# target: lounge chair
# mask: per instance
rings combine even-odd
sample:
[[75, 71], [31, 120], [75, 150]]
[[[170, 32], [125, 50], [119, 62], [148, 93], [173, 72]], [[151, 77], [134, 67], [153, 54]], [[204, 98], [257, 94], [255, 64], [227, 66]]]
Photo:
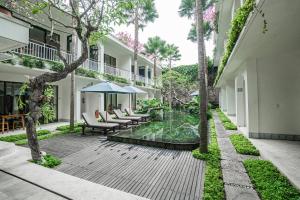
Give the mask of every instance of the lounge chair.
[[127, 128], [130, 123], [132, 123], [132, 121], [130, 120], [117, 119], [113, 119], [109, 113], [106, 112], [108, 111], [100, 111], [100, 115], [102, 119], [106, 122], [111, 123], [115, 123], [119, 124], [119, 128], [121, 128], [121, 126], [125, 126]]
[[123, 112], [119, 109], [114, 109], [114, 113], [115, 113], [118, 119], [131, 120], [133, 125], [134, 121], [137, 125], [139, 122], [140, 121], [143, 119], [141, 117], [137, 117], [125, 116]]
[[90, 117], [87, 113], [83, 113], [82, 116], [85, 122], [83, 126], [82, 127], [82, 133], [84, 136], [85, 132], [85, 128], [88, 127], [92, 128], [93, 129], [97, 129], [104, 130], [102, 131], [106, 134], [110, 131], [111, 131], [115, 132], [115, 128], [120, 126], [116, 123], [108, 123], [98, 122], [95, 117]]
[[125, 112], [129, 115], [127, 116], [134, 117], [140, 117], [145, 121], [150, 118], [150, 114], [136, 114], [129, 108], [125, 108]]

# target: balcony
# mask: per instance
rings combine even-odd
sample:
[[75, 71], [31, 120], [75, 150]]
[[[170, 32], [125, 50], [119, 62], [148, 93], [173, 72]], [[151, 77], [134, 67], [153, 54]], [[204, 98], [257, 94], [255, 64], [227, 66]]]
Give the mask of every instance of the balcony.
[[[57, 54], [57, 49], [54, 47], [47, 44], [46, 44], [31, 40], [28, 45], [11, 51], [12, 52], [19, 55], [24, 55], [43, 60], [48, 61], [60, 62], [60, 59]], [[104, 65], [103, 73], [107, 74], [122, 78], [127, 80], [128, 84], [132, 79], [133, 81], [134, 74], [133, 74], [129, 71], [106, 65]], [[88, 59], [82, 64], [82, 68], [98, 72], [101, 72], [101, 62], [90, 59]], [[136, 80], [138, 85], [143, 86], [150, 86], [154, 85], [152, 79], [148, 79], [148, 82], [144, 76], [136, 75]], [[62, 53], [63, 55], [66, 59], [68, 63], [72, 62], [73, 58], [73, 55], [69, 53], [63, 52]]]
[[[57, 49], [54, 47], [50, 45], [36, 41], [31, 40], [27, 46], [16, 49], [11, 51], [12, 52], [20, 55], [24, 55], [33, 57], [44, 60], [57, 62], [61, 61], [57, 53]], [[100, 70], [100, 64], [99, 62], [88, 59], [82, 65], [83, 68], [89, 69], [94, 71], [98, 71], [99, 68]], [[73, 55], [69, 53], [63, 52], [62, 53], [64, 57], [67, 61], [69, 63], [71, 63], [73, 59]]]

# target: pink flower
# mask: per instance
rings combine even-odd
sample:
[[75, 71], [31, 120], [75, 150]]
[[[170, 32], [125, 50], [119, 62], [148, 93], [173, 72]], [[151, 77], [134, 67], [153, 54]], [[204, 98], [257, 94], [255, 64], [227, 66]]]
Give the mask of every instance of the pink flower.
[[216, 12], [215, 5], [210, 6], [208, 9], [206, 9], [203, 14], [204, 21], [206, 21], [210, 23], [214, 23], [214, 21], [216, 17]]

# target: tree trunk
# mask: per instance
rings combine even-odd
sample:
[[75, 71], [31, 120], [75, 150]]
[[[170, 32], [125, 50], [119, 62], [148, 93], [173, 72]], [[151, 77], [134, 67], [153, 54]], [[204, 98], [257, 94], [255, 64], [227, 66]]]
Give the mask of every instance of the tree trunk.
[[75, 104], [74, 102], [75, 94], [74, 96], [75, 90], [74, 92], [75, 88], [75, 72], [74, 70], [71, 74], [71, 86], [70, 90], [71, 88], [70, 95], [70, 131], [72, 132], [74, 129], [75, 118], [74, 114], [75, 112], [74, 113], [75, 106], [74, 108]]
[[136, 83], [136, 75], [138, 68], [138, 61], [137, 63], [138, 55], [138, 44], [139, 36], [138, 38], [139, 31], [139, 27], [138, 10], [138, 5], [135, 9], [135, 17], [134, 22], [135, 34], [134, 38], [135, 36], [134, 47], [134, 68], [133, 75], [134, 73], [134, 77], [133, 79], [135, 85]]
[[197, 36], [198, 54], [199, 76], [199, 80], [200, 88], [199, 86], [200, 106], [199, 113], [200, 121], [199, 125], [198, 132], [200, 136], [200, 152], [203, 153], [207, 153], [208, 151], [208, 131], [207, 110], [207, 93], [206, 80], [206, 76], [205, 71], [206, 73], [205, 54], [205, 46], [204, 42], [203, 25], [203, 9], [201, 0], [196, 0], [196, 10], [195, 10], [197, 30]]
[[[171, 76], [170, 76], [169, 87], [170, 88], [169, 95], [169, 109], [172, 110], [172, 76]], [[169, 72], [170, 74], [171, 75], [171, 72], [172, 68], [171, 70], [172, 66], [172, 61], [170, 58], [169, 63]]]
[[30, 80], [29, 87], [29, 91], [31, 94], [29, 97], [29, 102], [28, 104], [29, 108], [29, 112], [27, 116], [26, 114], [26, 132], [28, 140], [28, 144], [30, 148], [31, 152], [32, 159], [37, 161], [41, 161], [41, 153], [38, 141], [36, 129], [36, 125], [38, 121], [39, 118], [41, 117], [40, 106], [39, 106], [42, 99], [43, 94], [44, 84], [40, 84], [34, 79]]
[[156, 89], [157, 83], [157, 72], [156, 74], [157, 66], [157, 59], [155, 55], [154, 60], [154, 67], [153, 71], [154, 85]]

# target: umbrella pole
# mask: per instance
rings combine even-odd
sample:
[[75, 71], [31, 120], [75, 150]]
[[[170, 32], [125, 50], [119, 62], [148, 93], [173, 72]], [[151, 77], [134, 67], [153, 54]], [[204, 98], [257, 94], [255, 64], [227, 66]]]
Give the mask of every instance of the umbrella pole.
[[107, 123], [108, 110], [108, 93], [106, 93], [106, 121]]

